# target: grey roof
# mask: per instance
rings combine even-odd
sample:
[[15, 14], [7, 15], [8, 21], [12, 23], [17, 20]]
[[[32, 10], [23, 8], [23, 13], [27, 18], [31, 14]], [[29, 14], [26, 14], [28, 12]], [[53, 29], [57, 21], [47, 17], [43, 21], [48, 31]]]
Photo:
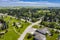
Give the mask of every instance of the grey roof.
[[47, 33], [50, 34], [50, 32], [46, 26], [45, 28], [39, 29], [34, 33], [35, 37], [34, 35], [35, 39], [40, 40], [46, 40], [46, 39], [45, 35], [42, 35]]
[[50, 30], [49, 32], [48, 28], [41, 28], [43, 29], [38, 29], [39, 32], [43, 34], [47, 34], [46, 33], [50, 34]]
[[40, 40], [46, 40], [46, 39], [45, 35], [43, 35], [37, 32], [35, 32], [35, 37], [34, 35], [35, 39]]

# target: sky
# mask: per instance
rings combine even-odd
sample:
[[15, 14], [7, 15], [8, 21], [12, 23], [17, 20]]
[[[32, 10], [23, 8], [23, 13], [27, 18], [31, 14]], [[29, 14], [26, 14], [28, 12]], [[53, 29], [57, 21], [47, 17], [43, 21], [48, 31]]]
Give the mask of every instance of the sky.
[[60, 0], [0, 0], [0, 6], [40, 6], [43, 7], [41, 6], [46, 7], [60, 7]]

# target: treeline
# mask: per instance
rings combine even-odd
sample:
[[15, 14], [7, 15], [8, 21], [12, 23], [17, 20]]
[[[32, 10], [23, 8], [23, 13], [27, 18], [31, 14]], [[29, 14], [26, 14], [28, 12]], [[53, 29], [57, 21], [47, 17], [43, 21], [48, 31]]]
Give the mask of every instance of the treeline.
[[28, 19], [29, 18], [34, 20], [41, 17], [41, 16], [45, 16], [46, 18], [45, 20], [47, 21], [47, 19], [48, 16], [50, 20], [53, 19], [59, 18], [60, 19], [59, 15], [60, 17], [60, 9], [40, 9], [36, 8], [38, 9], [26, 8], [21, 8], [19, 9], [0, 9], [0, 13], [4, 13], [2, 14], [8, 13], [6, 14], [14, 16], [18, 18], [23, 18]]

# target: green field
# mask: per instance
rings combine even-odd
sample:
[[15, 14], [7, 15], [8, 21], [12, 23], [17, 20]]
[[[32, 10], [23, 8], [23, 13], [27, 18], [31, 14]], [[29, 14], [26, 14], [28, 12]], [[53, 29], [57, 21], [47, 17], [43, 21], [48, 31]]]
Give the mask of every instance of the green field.
[[33, 37], [30, 33], [27, 33], [24, 39], [25, 40], [33, 40], [34, 39], [34, 35]]
[[[0, 40], [16, 40], [21, 36], [17, 34], [18, 33], [21, 33], [19, 34], [23, 33], [23, 31], [27, 28], [30, 23], [26, 22], [23, 21], [15, 18], [11, 18], [10, 16], [7, 16], [3, 17], [3, 20], [7, 22], [6, 23], [8, 24], [8, 32], [1, 36]], [[17, 23], [18, 22], [22, 24], [19, 24], [24, 26], [20, 28], [19, 26], [18, 29], [14, 26], [12, 25], [14, 21], [15, 22]], [[16, 33], [14, 30], [14, 29], [15, 27], [15, 30], [18, 32]]]
[[47, 40], [57, 40], [58, 36], [59, 35], [54, 33], [53, 36], [47, 36]]

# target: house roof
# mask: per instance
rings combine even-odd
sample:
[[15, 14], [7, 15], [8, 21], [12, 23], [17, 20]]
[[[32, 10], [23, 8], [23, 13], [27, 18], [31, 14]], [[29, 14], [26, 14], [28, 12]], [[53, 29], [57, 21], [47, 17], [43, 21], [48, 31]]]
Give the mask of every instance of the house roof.
[[46, 39], [45, 35], [41, 34], [37, 32], [35, 32], [35, 39], [40, 40], [46, 40]]
[[41, 28], [43, 29], [38, 29], [39, 32], [43, 34], [47, 34], [46, 33], [50, 34], [50, 30], [49, 32], [48, 28]]

